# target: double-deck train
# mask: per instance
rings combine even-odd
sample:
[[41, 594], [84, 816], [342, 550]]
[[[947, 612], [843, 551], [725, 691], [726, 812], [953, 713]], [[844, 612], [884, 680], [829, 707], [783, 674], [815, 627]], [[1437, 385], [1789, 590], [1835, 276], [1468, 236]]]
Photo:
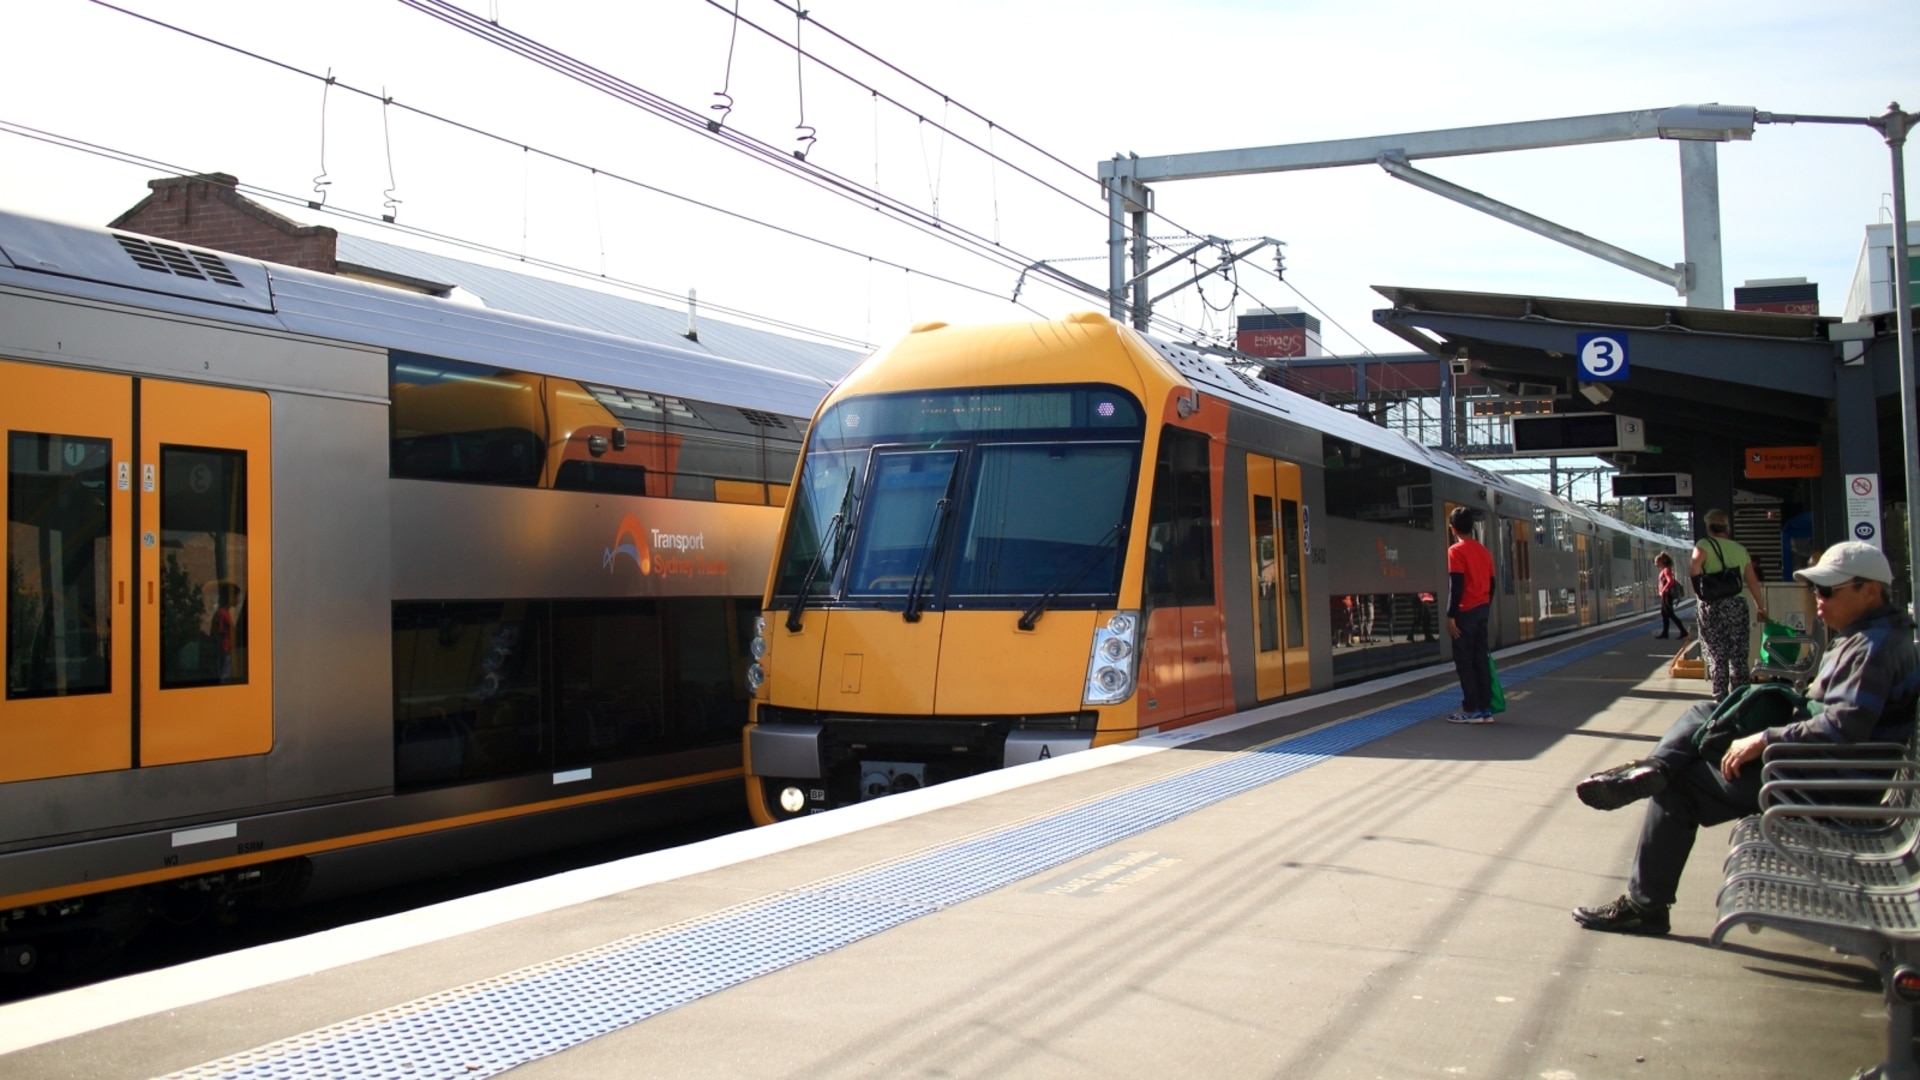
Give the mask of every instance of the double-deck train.
[[149, 914], [315, 895], [739, 806], [747, 649], [806, 422], [830, 386], [819, 379], [120, 233], [0, 213], [0, 414], [7, 496], [4, 695], [0, 697], [0, 941], [7, 971], [28, 968], [51, 937], [128, 934]]
[[748, 802], [757, 821], [770, 822], [1012, 764], [1121, 740], [1445, 659], [1446, 516], [1455, 505], [1472, 508], [1496, 563], [1491, 642], [1503, 646], [1652, 609], [1653, 558], [1675, 542], [1523, 486], [1184, 348], [1154, 340], [1095, 313], [1049, 322], [967, 328], [928, 324], [864, 362], [828, 396], [811, 428], [751, 648], [754, 721], [746, 733]]

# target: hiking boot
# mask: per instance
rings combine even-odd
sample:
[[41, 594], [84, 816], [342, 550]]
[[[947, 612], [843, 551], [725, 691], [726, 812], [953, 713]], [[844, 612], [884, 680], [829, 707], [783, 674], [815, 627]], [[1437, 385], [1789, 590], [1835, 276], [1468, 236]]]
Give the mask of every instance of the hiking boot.
[[1572, 912], [1572, 918], [1586, 929], [1618, 933], [1656, 936], [1668, 934], [1670, 927], [1667, 907], [1662, 905], [1643, 905], [1624, 894], [1613, 902], [1595, 907], [1577, 907]]
[[1668, 783], [1666, 769], [1662, 764], [1651, 759], [1642, 759], [1593, 774], [1576, 785], [1576, 794], [1583, 803], [1598, 810], [1613, 810], [1664, 791]]

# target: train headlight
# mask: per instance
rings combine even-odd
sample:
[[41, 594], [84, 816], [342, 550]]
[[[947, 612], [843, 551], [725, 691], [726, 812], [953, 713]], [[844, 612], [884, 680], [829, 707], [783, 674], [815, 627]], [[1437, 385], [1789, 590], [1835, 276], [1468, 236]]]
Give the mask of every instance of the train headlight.
[[751, 655], [754, 660], [759, 660], [764, 658], [767, 648], [767, 644], [764, 638], [756, 635], [751, 641], [749, 650]]
[[1137, 644], [1140, 623], [1137, 612], [1123, 611], [1116, 613], [1094, 631], [1082, 704], [1089, 705], [1108, 705], [1123, 702], [1134, 693]]
[[788, 785], [779, 792], [779, 803], [783, 811], [790, 815], [799, 813], [806, 807], [806, 799], [805, 792], [797, 786]]
[[749, 666], [746, 674], [749, 693], [756, 693], [765, 681], [765, 667], [759, 662], [765, 659], [769, 647], [765, 636], [767, 625], [765, 617], [755, 617], [753, 624], [754, 635], [749, 643], [749, 652], [753, 661]]
[[764, 668], [757, 661], [749, 665], [746, 672], [747, 687], [751, 693], [756, 693], [764, 683], [766, 675]]

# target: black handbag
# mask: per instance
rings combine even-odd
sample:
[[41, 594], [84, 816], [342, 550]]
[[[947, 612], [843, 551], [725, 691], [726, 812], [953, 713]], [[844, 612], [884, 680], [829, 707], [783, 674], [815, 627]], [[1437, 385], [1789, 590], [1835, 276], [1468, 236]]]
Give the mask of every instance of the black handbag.
[[1693, 575], [1693, 586], [1695, 594], [1705, 603], [1711, 603], [1737, 596], [1744, 587], [1744, 580], [1740, 569], [1727, 567], [1721, 549], [1716, 540], [1708, 538], [1707, 543], [1713, 547], [1716, 560], [1722, 563], [1722, 570]]

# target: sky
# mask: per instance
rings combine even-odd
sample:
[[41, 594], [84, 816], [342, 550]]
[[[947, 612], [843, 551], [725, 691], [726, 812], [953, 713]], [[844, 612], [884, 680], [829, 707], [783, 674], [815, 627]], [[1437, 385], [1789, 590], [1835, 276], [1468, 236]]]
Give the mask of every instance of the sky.
[[[7, 4], [0, 86], [0, 208], [102, 226], [138, 201], [156, 174], [219, 171], [296, 202], [268, 204], [298, 220], [479, 261], [531, 259], [677, 296], [696, 288], [705, 318], [741, 311], [851, 343], [884, 344], [918, 322], [1005, 322], [1106, 308], [1102, 299], [1019, 276], [1036, 259], [1104, 284], [1107, 227], [1096, 164], [1117, 153], [1175, 154], [1715, 102], [1789, 113], [1877, 116], [1894, 100], [1920, 108], [1920, 5], [1907, 0], [1453, 3], [1070, 0], [815, 0], [804, 23], [777, 0], [451, 0], [473, 14], [700, 117], [727, 92], [724, 128], [791, 155], [806, 124], [816, 184], [563, 75], [398, 0], [308, 2], [117, 0], [121, 7], [266, 58], [251, 58], [86, 0]], [[1188, 332], [1227, 332], [1234, 309], [1297, 306], [1322, 314], [1325, 349], [1342, 357], [1407, 348], [1372, 324], [1376, 284], [1681, 304], [1673, 289], [1411, 187], [1371, 167], [1157, 184], [1153, 234], [1284, 241], [1284, 281], [1264, 251], [1235, 276], [1166, 298], [1156, 311]], [[1840, 315], [1868, 224], [1891, 219], [1889, 150], [1870, 128], [1774, 125], [1718, 149], [1727, 298], [1743, 280], [1803, 276], [1819, 284], [1822, 314]], [[1425, 161], [1425, 170], [1665, 264], [1683, 258], [1677, 146], [1647, 141]], [[938, 226], [916, 230], [854, 197], [872, 187]], [[18, 134], [22, 127], [111, 150], [110, 158]]]

